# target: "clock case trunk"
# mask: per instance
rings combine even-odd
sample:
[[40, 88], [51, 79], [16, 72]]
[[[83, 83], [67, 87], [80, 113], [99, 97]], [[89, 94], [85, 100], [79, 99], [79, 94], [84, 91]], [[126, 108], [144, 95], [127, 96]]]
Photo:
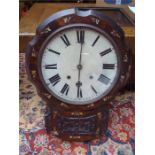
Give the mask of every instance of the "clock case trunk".
[[[125, 43], [125, 39], [123, 30], [112, 20], [104, 14], [93, 10], [86, 11], [76, 8], [61, 11], [51, 16], [41, 23], [38, 27], [36, 31], [36, 35], [28, 45], [26, 51], [26, 66], [29, 79], [33, 82], [37, 89], [38, 94], [45, 100], [47, 104], [47, 108], [49, 112], [45, 117], [45, 126], [48, 133], [53, 132], [56, 136], [60, 137], [65, 140], [76, 141], [85, 141], [93, 139], [101, 136], [102, 135], [106, 134], [106, 130], [108, 125], [108, 119], [109, 107], [108, 102], [112, 100], [120, 89], [126, 85], [129, 76], [131, 71], [131, 52]], [[38, 66], [38, 54], [40, 50], [42, 45], [48, 36], [55, 31], [61, 27], [73, 24], [80, 24], [78, 23], [91, 25], [96, 26], [105, 31], [111, 36], [116, 43], [118, 48], [121, 52], [119, 56], [120, 63], [119, 68], [120, 72], [119, 77], [117, 82], [113, 88], [108, 94], [98, 101], [96, 102], [85, 105], [72, 105], [61, 101], [56, 98], [49, 93], [42, 83], [39, 75]], [[101, 22], [98, 25], [98, 19]]]

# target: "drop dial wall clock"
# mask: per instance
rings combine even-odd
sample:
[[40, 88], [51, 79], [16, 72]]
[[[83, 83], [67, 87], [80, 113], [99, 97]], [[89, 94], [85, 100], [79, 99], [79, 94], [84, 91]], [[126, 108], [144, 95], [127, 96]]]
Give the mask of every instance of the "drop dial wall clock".
[[89, 140], [105, 134], [108, 123], [108, 103], [115, 95], [126, 83], [131, 68], [129, 56], [130, 54], [128, 49], [125, 43], [124, 34], [121, 28], [109, 18], [102, 13], [92, 10], [83, 11], [76, 8], [65, 10], [56, 13], [48, 18], [39, 25], [36, 31], [36, 34], [32, 41], [27, 46], [26, 54], [27, 72], [31, 81], [33, 82], [37, 89], [39, 95], [46, 101], [49, 113], [45, 118], [45, 125], [48, 132], [52, 132], [56, 135], [66, 140], [78, 140], [76, 141]]

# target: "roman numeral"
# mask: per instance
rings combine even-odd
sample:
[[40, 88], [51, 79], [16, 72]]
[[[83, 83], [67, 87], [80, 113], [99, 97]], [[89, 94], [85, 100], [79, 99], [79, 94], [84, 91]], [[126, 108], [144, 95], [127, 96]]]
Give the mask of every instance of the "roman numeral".
[[101, 52], [100, 55], [101, 56], [103, 56], [111, 52], [113, 50], [110, 48], [108, 49], [107, 49]]
[[115, 64], [103, 64], [103, 69], [114, 69], [115, 68]]
[[96, 95], [97, 93], [97, 92], [95, 88], [91, 85], [91, 88]]
[[102, 74], [101, 74], [98, 79], [98, 81], [99, 81], [107, 85], [110, 81], [110, 79], [104, 75]]
[[61, 90], [60, 92], [63, 94], [65, 93], [65, 95], [67, 95], [69, 90], [69, 85], [65, 83], [65, 84]]
[[49, 51], [58, 55], [60, 55], [60, 53], [54, 50], [50, 49], [48, 49]]
[[66, 35], [64, 34], [65, 35], [61, 36], [62, 41], [64, 42], [67, 47], [68, 45], [69, 47], [70, 43]]
[[78, 88], [77, 91], [77, 96], [78, 98], [82, 98], [83, 97], [82, 93], [82, 89], [80, 87], [76, 87]]
[[94, 46], [100, 37], [99, 34], [94, 41], [92, 45], [93, 46]]
[[60, 83], [60, 79], [61, 79], [59, 75], [60, 74], [57, 74], [53, 76], [54, 77], [49, 78], [49, 80], [52, 84], [54, 87], [59, 81]]
[[57, 69], [57, 64], [51, 64], [49, 65], [45, 65], [45, 69]]
[[77, 32], [77, 42], [83, 44], [84, 42], [84, 38], [85, 34], [84, 30], [80, 30], [80, 33], [79, 31], [75, 31]]

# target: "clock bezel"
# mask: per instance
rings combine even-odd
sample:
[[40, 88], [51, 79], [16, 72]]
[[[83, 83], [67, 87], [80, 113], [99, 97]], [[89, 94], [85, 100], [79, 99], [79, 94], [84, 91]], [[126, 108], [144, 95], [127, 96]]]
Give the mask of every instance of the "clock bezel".
[[[45, 88], [52, 96], [61, 101], [67, 104], [74, 105], [80, 105], [82, 106], [92, 104], [100, 100], [109, 94], [112, 90], [116, 84], [118, 82], [121, 68], [120, 60], [121, 60], [120, 56], [121, 54], [118, 47], [117, 46], [115, 42], [110, 35], [103, 30], [95, 26], [87, 24], [79, 23], [75, 23], [77, 24], [70, 24], [57, 29], [46, 38], [42, 44], [39, 51], [38, 56], [37, 66], [39, 75], [42, 83]], [[117, 58], [117, 72], [113, 81], [111, 85], [104, 93], [93, 100], [91, 101], [93, 102], [87, 101], [82, 101], [82, 103], [78, 103], [81, 101], [76, 102], [72, 101], [68, 101], [68, 100], [62, 98], [56, 94], [50, 89], [47, 86], [43, 77], [41, 69], [41, 63], [43, 54], [45, 49], [48, 44], [52, 39], [54, 37], [62, 32], [66, 30], [73, 29], [75, 28], [79, 29], [83, 28], [88, 29], [90, 29], [99, 33], [105, 37], [112, 45], [114, 47]]]

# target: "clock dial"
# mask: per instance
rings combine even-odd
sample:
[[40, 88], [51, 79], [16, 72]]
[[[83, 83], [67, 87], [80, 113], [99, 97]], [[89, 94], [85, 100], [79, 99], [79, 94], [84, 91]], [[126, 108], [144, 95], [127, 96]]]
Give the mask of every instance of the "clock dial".
[[45, 86], [47, 87], [48, 91], [62, 101], [73, 104], [86, 104], [94, 102], [98, 100], [106, 94], [112, 87], [117, 78], [118, 68], [118, 63], [116, 51], [112, 42], [99, 32], [95, 30], [89, 28], [83, 27], [76, 27], [61, 31], [52, 37], [44, 47], [43, 54], [42, 52], [41, 67], [42, 79]]

